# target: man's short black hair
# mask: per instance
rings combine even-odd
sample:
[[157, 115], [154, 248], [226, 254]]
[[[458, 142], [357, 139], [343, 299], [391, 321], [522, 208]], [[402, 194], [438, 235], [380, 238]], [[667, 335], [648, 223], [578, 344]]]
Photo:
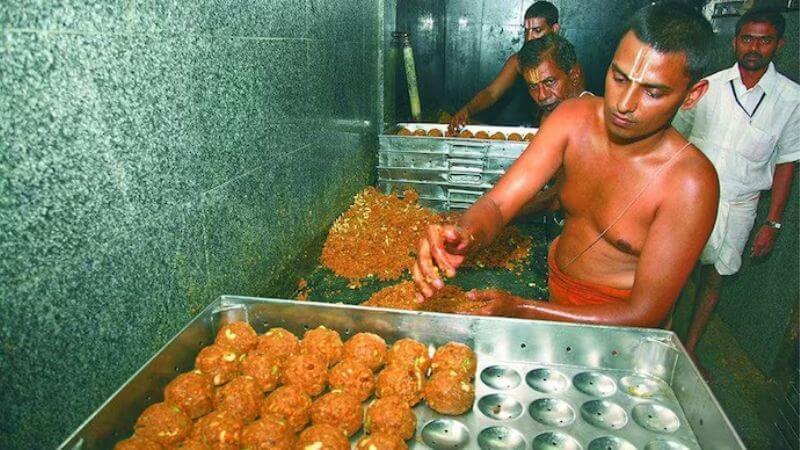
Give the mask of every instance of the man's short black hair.
[[778, 39], [782, 38], [784, 33], [786, 24], [785, 19], [781, 13], [774, 9], [768, 8], [757, 8], [747, 12], [738, 19], [735, 29], [736, 36], [738, 36], [743, 26], [748, 23], [756, 22], [769, 23], [775, 27], [778, 32]]
[[686, 57], [686, 71], [693, 83], [697, 81], [706, 75], [710, 60], [710, 47], [713, 37], [713, 30], [711, 25], [708, 21], [700, 12], [684, 3], [673, 1], [666, 1], [645, 6], [636, 13], [626, 26], [625, 33], [632, 31], [639, 40], [661, 53], [684, 53]]
[[524, 16], [525, 20], [534, 17], [541, 17], [551, 26], [555, 25], [559, 20], [559, 12], [555, 5], [545, 0], [541, 0], [533, 3], [526, 11]]
[[550, 34], [538, 39], [531, 40], [525, 43], [519, 53], [520, 66], [523, 70], [537, 68], [545, 59], [552, 58], [556, 63], [565, 73], [569, 73], [577, 62], [574, 46], [566, 39], [556, 34]]

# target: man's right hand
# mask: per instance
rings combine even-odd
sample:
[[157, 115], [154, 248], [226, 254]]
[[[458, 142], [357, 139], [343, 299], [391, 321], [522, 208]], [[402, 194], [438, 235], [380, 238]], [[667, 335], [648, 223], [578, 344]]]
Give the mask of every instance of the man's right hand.
[[448, 130], [448, 136], [454, 136], [468, 123], [469, 119], [469, 113], [468, 108], [464, 107], [457, 112], [452, 118], [449, 125]]
[[454, 277], [457, 269], [464, 261], [468, 252], [472, 246], [473, 239], [469, 233], [461, 227], [450, 225], [432, 225], [428, 227], [427, 235], [420, 240], [417, 253], [417, 258], [412, 269], [412, 276], [421, 295], [417, 295], [419, 302], [434, 295], [436, 291], [444, 287], [444, 283], [440, 276], [441, 271], [448, 277]]

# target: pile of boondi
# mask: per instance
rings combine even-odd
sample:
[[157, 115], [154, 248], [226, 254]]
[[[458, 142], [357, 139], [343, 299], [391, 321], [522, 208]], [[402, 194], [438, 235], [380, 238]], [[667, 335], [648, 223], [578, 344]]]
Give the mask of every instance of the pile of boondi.
[[418, 242], [430, 224], [440, 223], [441, 219], [436, 213], [417, 204], [418, 195], [412, 191], [405, 191], [403, 199], [390, 195], [381, 194], [375, 187], [369, 187], [355, 196], [352, 206], [334, 222], [323, 248], [321, 259], [322, 264], [338, 275], [354, 281], [374, 276], [381, 280], [390, 280], [399, 278], [413, 263]]
[[415, 299], [416, 291], [413, 281], [406, 281], [384, 288], [373, 294], [362, 306], [368, 306], [390, 308], [396, 309], [451, 313], [471, 312], [483, 306], [483, 302], [470, 300], [462, 289], [457, 286], [449, 284], [439, 291], [431, 298], [419, 304]]
[[[334, 223], [330, 230], [321, 255], [321, 263], [337, 275], [347, 278], [353, 282], [372, 276], [384, 281], [400, 278], [413, 264], [419, 239], [426, 233], [427, 226], [434, 224], [456, 223], [458, 215], [452, 214], [440, 215], [417, 204], [418, 194], [410, 190], [404, 192], [402, 200], [396, 196], [383, 194], [373, 187], [369, 187], [355, 196], [353, 204]], [[517, 271], [531, 252], [531, 238], [523, 237], [518, 228], [512, 226], [505, 229], [492, 245], [470, 256], [464, 264], [469, 267], [490, 268], [504, 268]]]

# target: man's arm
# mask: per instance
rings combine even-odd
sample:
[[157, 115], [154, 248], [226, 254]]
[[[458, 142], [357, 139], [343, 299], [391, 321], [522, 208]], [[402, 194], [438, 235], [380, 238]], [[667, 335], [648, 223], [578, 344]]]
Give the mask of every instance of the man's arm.
[[671, 192], [657, 212], [638, 260], [632, 293], [630, 301], [599, 305], [560, 305], [547, 302], [527, 301], [494, 291], [487, 296], [472, 294], [475, 299], [492, 300], [491, 311], [486, 310], [479, 312], [525, 318], [590, 323], [596, 324], [653, 327], [660, 325], [680, 293], [713, 228], [718, 204], [719, 188], [716, 174], [708, 161], [704, 161], [704, 175], [693, 180], [674, 183], [665, 190]]
[[542, 127], [522, 154], [509, 168], [490, 191], [482, 197], [461, 217], [459, 225], [469, 232], [475, 242], [474, 248], [479, 248], [492, 242], [506, 224], [512, 220], [530, 200], [536, 196], [562, 165], [563, 157], [576, 118], [587, 105], [568, 102], [554, 112], [547, 124]]
[[576, 117], [588, 115], [586, 102], [568, 101], [556, 109], [551, 118], [539, 131], [522, 154], [488, 193], [483, 196], [462, 215], [457, 226], [442, 226], [436, 225], [429, 227], [427, 235], [421, 239], [417, 251], [417, 258], [411, 272], [418, 289], [424, 297], [429, 297], [444, 286], [439, 270], [452, 277], [466, 254], [491, 243], [505, 224], [509, 222], [527, 202], [537, 194], [562, 164], [563, 154], [568, 144], [570, 133], [574, 128]]
[[[790, 193], [795, 169], [795, 163], [789, 162], [776, 165], [771, 191], [771, 200], [768, 218], [769, 221], [781, 223], [783, 212]], [[760, 228], [754, 240], [751, 252], [751, 257], [763, 257], [770, 253], [774, 246], [775, 240], [778, 230], [768, 225], [764, 224]]]
[[[776, 144], [777, 152], [777, 157], [771, 192], [771, 201], [768, 219], [775, 222], [781, 222], [784, 208], [790, 193], [794, 172], [795, 164], [800, 158], [800, 105], [795, 104], [794, 108], [791, 112], [787, 111], [789, 118], [780, 135]], [[751, 256], [756, 257], [766, 256], [772, 250], [778, 230], [768, 226], [761, 226], [753, 242], [753, 246], [751, 250]]]
[[471, 116], [482, 111], [496, 103], [513, 85], [519, 73], [519, 58], [517, 54], [513, 54], [506, 62], [497, 77], [486, 87], [478, 93], [464, 106], [453, 116], [448, 130], [451, 134], [455, 132], [466, 124]]

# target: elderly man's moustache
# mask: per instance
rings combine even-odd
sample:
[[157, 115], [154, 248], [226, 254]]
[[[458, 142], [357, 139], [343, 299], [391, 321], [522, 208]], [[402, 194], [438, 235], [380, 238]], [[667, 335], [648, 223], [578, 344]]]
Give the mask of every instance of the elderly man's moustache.
[[752, 57], [762, 58], [762, 56], [760, 53], [754, 52], [749, 52], [744, 55], [745, 58]]

